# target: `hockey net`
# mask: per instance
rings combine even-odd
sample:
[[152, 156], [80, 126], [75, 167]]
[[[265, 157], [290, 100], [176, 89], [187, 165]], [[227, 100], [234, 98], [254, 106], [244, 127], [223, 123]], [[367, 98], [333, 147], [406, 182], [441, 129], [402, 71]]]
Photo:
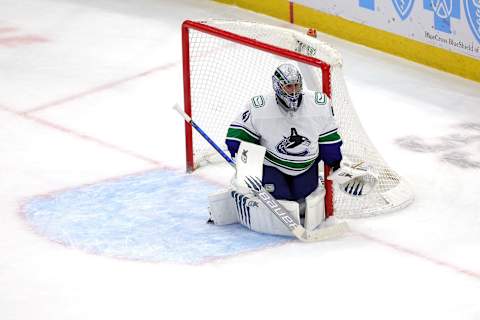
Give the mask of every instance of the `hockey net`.
[[[343, 155], [353, 161], [363, 161], [378, 174], [379, 180], [372, 192], [364, 196], [351, 196], [340, 190], [329, 181], [325, 180], [327, 214], [342, 218], [362, 217], [386, 212], [407, 206], [414, 199], [411, 189], [399, 175], [389, 167], [372, 144], [361, 124], [352, 105], [342, 73], [342, 59], [337, 51], [325, 43], [300, 32], [289, 29], [249, 22], [209, 20], [200, 22], [185, 21], [182, 26], [185, 112], [205, 131], [216, 144], [226, 149], [224, 141], [229, 124], [248, 102], [251, 97], [273, 91], [271, 77], [275, 68], [282, 62], [295, 61], [303, 74], [306, 88], [312, 90], [325, 92], [332, 100], [336, 120], [343, 142], [342, 151]], [[186, 125], [186, 152], [187, 170], [192, 171], [199, 167], [220, 160], [213, 148], [197, 133], [192, 131], [190, 126]], [[324, 173], [328, 172], [329, 168], [325, 166]]]

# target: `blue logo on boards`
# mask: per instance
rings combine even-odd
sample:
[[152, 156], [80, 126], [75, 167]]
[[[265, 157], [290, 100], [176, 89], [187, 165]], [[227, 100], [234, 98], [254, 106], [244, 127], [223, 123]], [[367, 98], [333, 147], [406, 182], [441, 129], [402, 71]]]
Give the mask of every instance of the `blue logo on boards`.
[[465, 11], [470, 28], [472, 32], [476, 38], [479, 43], [480, 41], [480, 0], [464, 0], [464, 3]]
[[375, 4], [374, 0], [359, 0], [359, 5], [360, 7], [374, 11], [375, 9]]
[[[408, 17], [411, 12], [412, 8], [413, 8], [414, 0], [392, 0], [395, 9], [402, 20], [404, 20]], [[375, 11], [375, 1], [373, 0], [359, 0], [359, 6], [366, 9], [370, 10]]]
[[411, 12], [412, 8], [413, 8], [414, 0], [393, 0], [393, 4], [395, 9], [402, 20], [404, 20], [408, 17]]
[[424, 9], [434, 12], [434, 28], [439, 31], [447, 33], [451, 33], [451, 28], [450, 19], [453, 18], [460, 19], [460, 0], [423, 0], [423, 5]]
[[[435, 30], [446, 33], [452, 33], [451, 22], [451, 18], [461, 19], [461, 0], [423, 0], [423, 8], [426, 10], [431, 11], [434, 15], [433, 25]], [[480, 43], [480, 0], [463, 0], [464, 8], [468, 23], [472, 33], [478, 42]], [[416, 0], [391, 0], [396, 11], [402, 20], [404, 20], [411, 14], [415, 1]], [[375, 0], [359, 0], [358, 3], [359, 7], [370, 10], [375, 11]]]

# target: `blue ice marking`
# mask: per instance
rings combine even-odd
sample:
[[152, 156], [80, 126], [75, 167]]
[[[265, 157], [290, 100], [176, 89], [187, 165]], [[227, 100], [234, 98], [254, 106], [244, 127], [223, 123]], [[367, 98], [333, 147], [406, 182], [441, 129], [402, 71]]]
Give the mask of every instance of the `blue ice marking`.
[[218, 190], [218, 187], [195, 176], [177, 173], [170, 171], [158, 170], [114, 180], [77, 188], [45, 196], [34, 197], [24, 205], [23, 211], [30, 224], [40, 233], [54, 241], [91, 253], [121, 258], [154, 262], [201, 263], [214, 258], [227, 257], [287, 242], [289, 238], [264, 235], [252, 232], [239, 225], [217, 226], [206, 224], [208, 216], [208, 207], [207, 195], [211, 192]]

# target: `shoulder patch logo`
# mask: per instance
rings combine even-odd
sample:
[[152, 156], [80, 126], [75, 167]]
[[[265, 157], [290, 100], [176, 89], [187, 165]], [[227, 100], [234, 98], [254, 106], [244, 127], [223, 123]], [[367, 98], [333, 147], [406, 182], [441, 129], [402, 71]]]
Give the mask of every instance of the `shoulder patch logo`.
[[326, 94], [319, 92], [315, 92], [315, 103], [319, 105], [326, 105], [328, 99], [326, 95]]
[[261, 95], [257, 96], [256, 96], [251, 99], [252, 103], [253, 106], [257, 108], [263, 107], [265, 104], [265, 100], [263, 96]]

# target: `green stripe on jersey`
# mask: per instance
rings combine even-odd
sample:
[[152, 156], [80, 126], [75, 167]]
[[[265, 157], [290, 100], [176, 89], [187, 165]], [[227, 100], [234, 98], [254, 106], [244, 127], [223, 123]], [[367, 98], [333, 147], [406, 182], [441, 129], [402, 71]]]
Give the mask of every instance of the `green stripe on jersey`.
[[321, 144], [329, 144], [339, 142], [341, 141], [341, 138], [339, 134], [335, 131], [326, 135], [321, 135], [319, 138], [318, 142]]
[[228, 130], [227, 135], [227, 139], [238, 140], [244, 141], [257, 144], [259, 143], [259, 139], [256, 137], [252, 135], [246, 130], [242, 128], [236, 128], [230, 127]]
[[265, 158], [272, 163], [280, 167], [294, 171], [302, 171], [308, 169], [314, 162], [316, 158], [312, 159], [308, 159], [304, 161], [291, 161], [283, 159], [280, 158], [269, 151], [267, 151], [265, 155]]

